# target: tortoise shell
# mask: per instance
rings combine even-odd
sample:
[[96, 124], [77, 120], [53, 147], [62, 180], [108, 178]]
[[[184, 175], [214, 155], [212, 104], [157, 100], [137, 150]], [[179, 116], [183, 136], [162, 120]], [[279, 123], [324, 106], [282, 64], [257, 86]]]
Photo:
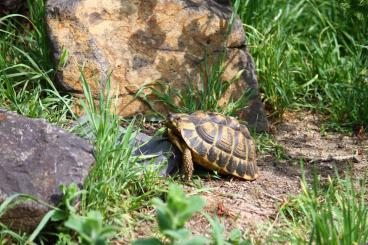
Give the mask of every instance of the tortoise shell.
[[225, 174], [230, 174], [248, 180], [255, 180], [258, 176], [258, 170], [256, 164], [256, 155], [255, 144], [246, 126], [241, 124], [235, 118], [223, 115], [218, 113], [197, 111], [191, 114], [171, 114], [169, 117], [169, 139], [171, 134], [180, 139], [179, 141], [173, 141], [181, 151], [183, 149], [182, 144], [184, 144], [191, 150], [193, 161], [205, 167], [219, 172]]

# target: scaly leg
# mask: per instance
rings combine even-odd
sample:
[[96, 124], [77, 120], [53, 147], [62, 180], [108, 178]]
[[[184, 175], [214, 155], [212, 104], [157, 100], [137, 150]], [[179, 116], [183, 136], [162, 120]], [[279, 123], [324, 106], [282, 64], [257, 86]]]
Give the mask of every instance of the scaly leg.
[[185, 176], [186, 179], [189, 180], [191, 179], [193, 172], [194, 168], [193, 166], [192, 155], [190, 149], [187, 147], [186, 146], [183, 150], [183, 169]]

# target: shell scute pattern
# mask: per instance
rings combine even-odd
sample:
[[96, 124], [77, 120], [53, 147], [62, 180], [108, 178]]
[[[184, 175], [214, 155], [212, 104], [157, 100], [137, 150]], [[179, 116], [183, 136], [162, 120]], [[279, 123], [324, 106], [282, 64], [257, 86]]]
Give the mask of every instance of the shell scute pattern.
[[218, 162], [217, 160], [217, 165], [222, 168], [226, 166], [226, 165], [229, 161], [230, 157], [231, 156], [223, 152], [220, 152], [219, 155]]
[[208, 157], [207, 157], [210, 162], [215, 162], [217, 160], [218, 156], [218, 154], [215, 146], [211, 146], [211, 147], [208, 153]]
[[204, 166], [221, 172], [231, 174], [246, 179], [252, 180], [258, 177], [258, 171], [256, 165], [254, 142], [246, 126], [239, 123], [235, 118], [229, 117], [216, 113], [206, 113], [201, 111], [187, 115], [182, 118], [183, 122], [181, 134], [185, 142], [194, 153], [194, 159], [200, 164]]
[[198, 126], [196, 126], [196, 131], [199, 136], [205, 141], [210, 144], [213, 144], [216, 134], [216, 130], [215, 125], [212, 124], [214, 123], [208, 122], [205, 123]]
[[224, 126], [220, 125], [219, 127], [218, 125], [219, 130], [218, 139], [217, 137], [216, 145], [218, 148], [230, 154], [232, 150], [232, 148], [234, 141], [234, 132], [228, 128]]
[[239, 160], [234, 157], [230, 157], [228, 164], [226, 165], [226, 169], [229, 173], [233, 173], [237, 168], [239, 164]]
[[209, 118], [207, 119], [217, 124], [222, 125], [226, 125], [226, 118], [223, 116], [219, 114], [210, 114]]
[[231, 128], [235, 130], [239, 130], [240, 126], [239, 122], [234, 118], [229, 117], [227, 118], [226, 119], [226, 125]]
[[199, 155], [203, 157], [205, 157], [207, 154], [207, 148], [205, 144], [206, 144], [206, 143], [202, 141], [203, 142], [199, 142], [198, 146], [196, 146], [196, 150]]
[[189, 129], [183, 129], [183, 136], [186, 138], [192, 138], [194, 134], [194, 131]]
[[246, 172], [246, 166], [243, 164], [239, 164], [237, 167], [236, 171], [239, 176], [243, 176]]
[[251, 136], [249, 131], [247, 127], [243, 125], [240, 125], [239, 129], [243, 134], [246, 138], [251, 139]]
[[242, 159], [247, 159], [248, 155], [248, 150], [250, 146], [248, 140], [242, 135], [244, 134], [237, 134], [236, 140], [233, 153], [234, 155], [235, 156]]
[[246, 165], [245, 164], [246, 169], [246, 173], [247, 173], [251, 176], [255, 174], [255, 171], [252, 165], [250, 164]]

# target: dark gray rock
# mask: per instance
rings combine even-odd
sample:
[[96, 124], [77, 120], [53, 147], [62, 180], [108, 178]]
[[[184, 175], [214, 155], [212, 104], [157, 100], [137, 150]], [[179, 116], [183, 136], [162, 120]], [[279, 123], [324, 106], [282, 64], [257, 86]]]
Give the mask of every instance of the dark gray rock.
[[[93, 154], [93, 147], [85, 140], [52, 125], [43, 120], [37, 119], [31, 119], [0, 109], [0, 203], [2, 203], [6, 198], [15, 193], [23, 193], [32, 195], [49, 204], [56, 205], [62, 196], [59, 187], [62, 184], [67, 185], [75, 183], [81, 186], [88, 173], [91, 166], [95, 161]], [[2, 222], [6, 224], [13, 229], [28, 232], [34, 229], [48, 210], [49, 209], [35, 202], [28, 201], [20, 203], [10, 209], [0, 218]]]
[[179, 168], [181, 161], [181, 153], [167, 138], [163, 137], [156, 136], [152, 137], [142, 133], [139, 133], [136, 138], [138, 147], [134, 153], [137, 156], [142, 155], [147, 156], [151, 155], [153, 157], [142, 159], [141, 163], [146, 165], [151, 164], [158, 166], [163, 166], [160, 172], [162, 176], [167, 176], [176, 172]]

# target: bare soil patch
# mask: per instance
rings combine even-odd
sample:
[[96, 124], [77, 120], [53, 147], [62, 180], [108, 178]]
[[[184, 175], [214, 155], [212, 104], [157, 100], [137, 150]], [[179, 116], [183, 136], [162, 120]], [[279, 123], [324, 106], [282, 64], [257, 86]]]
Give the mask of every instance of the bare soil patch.
[[[275, 126], [274, 136], [277, 141], [286, 151], [289, 157], [287, 160], [279, 160], [270, 155], [259, 155], [257, 163], [261, 172], [260, 178], [252, 182], [229, 178], [215, 180], [203, 181], [203, 188], [208, 190], [201, 194], [207, 201], [206, 211], [213, 215], [222, 216], [227, 230], [234, 228], [249, 229], [266, 221], [271, 221], [276, 217], [280, 206], [289, 196], [298, 194], [301, 187], [300, 183], [302, 175], [300, 161], [304, 158], [304, 169], [307, 179], [311, 178], [314, 170], [323, 178], [336, 175], [336, 169], [341, 176], [348, 170], [355, 175], [362, 175], [367, 168], [368, 142], [366, 135], [350, 136], [339, 133], [322, 133], [320, 129], [321, 119], [315, 114], [304, 112], [286, 114], [283, 121]], [[204, 218], [196, 217], [187, 226], [197, 233], [207, 233], [209, 229], [209, 224]], [[197, 192], [196, 188], [185, 187], [189, 193]]]

